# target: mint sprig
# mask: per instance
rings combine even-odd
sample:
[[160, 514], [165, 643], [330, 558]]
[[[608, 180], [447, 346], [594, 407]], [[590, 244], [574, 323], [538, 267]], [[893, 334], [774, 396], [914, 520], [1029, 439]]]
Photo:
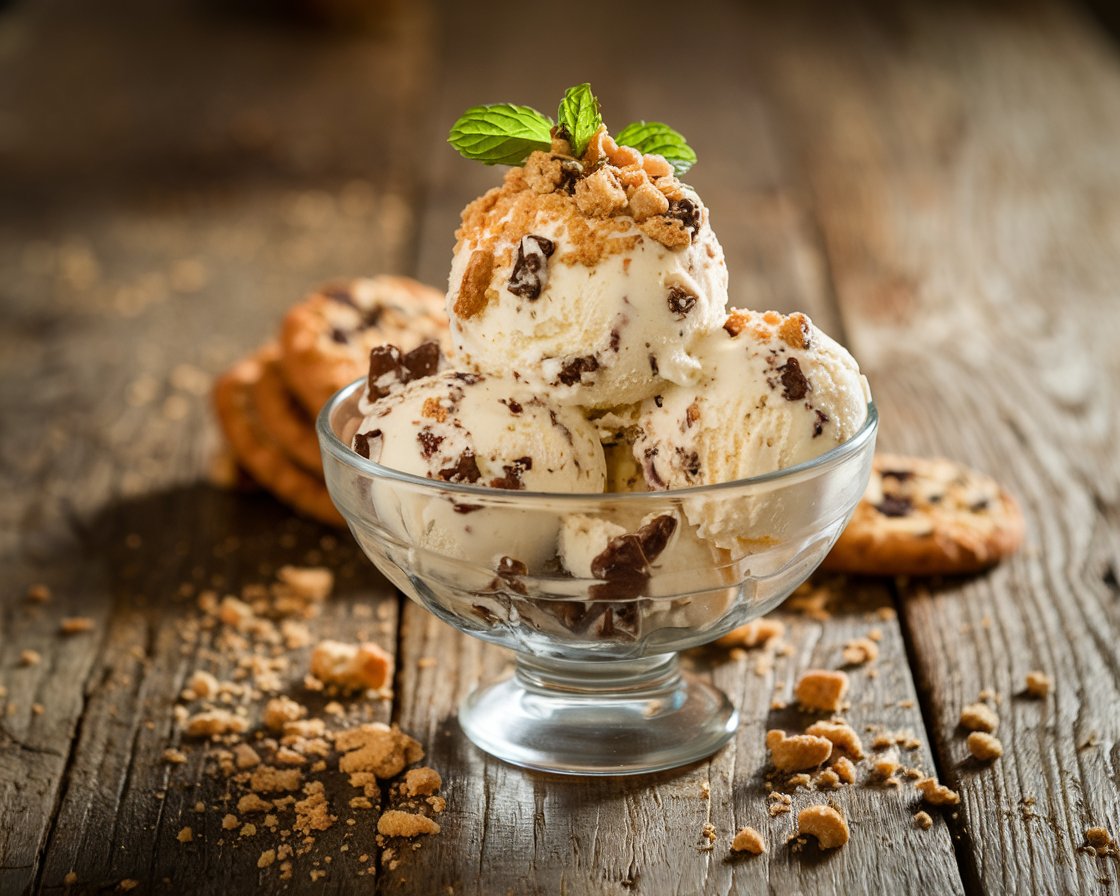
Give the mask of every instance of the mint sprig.
[[697, 155], [680, 133], [663, 123], [639, 121], [628, 125], [616, 135], [615, 140], [619, 145], [628, 146], [640, 152], [661, 155], [672, 165], [676, 174], [681, 175], [688, 171], [697, 161]]
[[569, 88], [560, 103], [557, 114], [557, 121], [567, 134], [574, 156], [581, 158], [587, 149], [590, 140], [603, 124], [598, 101], [592, 91], [589, 83], [583, 83]]
[[[488, 165], [521, 165], [533, 151], [549, 151], [552, 145], [553, 121], [532, 107], [504, 103], [471, 107], [454, 123], [447, 140], [464, 158], [480, 161]], [[568, 140], [574, 157], [580, 158], [586, 153], [590, 141], [603, 125], [599, 103], [587, 82], [567, 89], [558, 109], [556, 135]], [[626, 126], [614, 139], [619, 145], [631, 147], [643, 154], [658, 154], [669, 162], [677, 175], [683, 175], [697, 162], [697, 156], [680, 133], [663, 123], [639, 121]]]
[[533, 151], [550, 149], [552, 121], [546, 116], [531, 107], [505, 104], [475, 106], [469, 109], [456, 121], [449, 133], [448, 142], [465, 158], [480, 161], [488, 165], [520, 165]]

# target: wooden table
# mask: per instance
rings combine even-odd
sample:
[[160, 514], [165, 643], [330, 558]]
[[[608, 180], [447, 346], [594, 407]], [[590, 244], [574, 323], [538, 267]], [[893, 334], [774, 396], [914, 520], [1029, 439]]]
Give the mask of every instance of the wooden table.
[[[72, 870], [80, 893], [139, 880], [142, 892], [398, 892], [402, 893], [1120, 893], [1120, 863], [1078, 850], [1091, 823], [1120, 832], [1120, 196], [1120, 55], [1085, 10], [1060, 4], [830, 4], [646, 3], [634, 11], [518, 4], [387, 3], [374, 28], [336, 32], [219, 10], [220, 3], [12, 4], [0, 14], [0, 552], [0, 894], [60, 890]], [[397, 271], [443, 283], [459, 208], [499, 175], [458, 158], [442, 141], [447, 127], [466, 105], [507, 99], [550, 108], [565, 86], [588, 78], [597, 86], [609, 122], [664, 119], [690, 136], [701, 160], [689, 178], [707, 199], [729, 262], [733, 303], [807, 311], [860, 358], [882, 410], [881, 448], [954, 457], [995, 473], [1019, 495], [1029, 523], [1026, 549], [990, 574], [965, 580], [841, 583], [828, 620], [783, 612], [794, 652], [767, 669], [751, 656], [694, 659], [738, 704], [744, 721], [732, 743], [706, 763], [649, 778], [573, 781], [524, 772], [489, 759], [464, 740], [454, 716], [458, 699], [508, 658], [455, 633], [394, 593], [350, 545], [259, 494], [216, 489], [206, 475], [217, 438], [206, 395], [210, 377], [272, 332], [285, 307], [328, 275]], [[314, 635], [351, 637], [371, 601], [386, 623], [377, 636], [397, 656], [395, 698], [368, 710], [418, 736], [447, 782], [443, 832], [382, 869], [369, 822], [362, 831], [373, 872], [339, 851], [314, 883], [306, 862], [284, 883], [193, 804], [222, 798], [195, 749], [184, 766], [159, 760], [178, 735], [171, 709], [202, 648], [182, 643], [177, 626], [194, 608], [182, 584], [235, 589], [290, 561], [329, 563], [340, 580]], [[913, 788], [846, 787], [834, 795], [852, 824], [852, 842], [831, 854], [785, 846], [793, 816], [767, 816], [763, 731], [797, 718], [769, 707], [810, 663], [835, 667], [842, 643], [874, 625], [883, 631], [881, 659], [853, 675], [852, 723], [913, 729], [922, 745], [908, 757], [961, 791], [961, 806], [918, 830]], [[999, 694], [1004, 758], [985, 768], [968, 761], [956, 717], [984, 688]], [[732, 860], [726, 840], [743, 823], [765, 831], [772, 849], [759, 859]], [[1054, 676], [1055, 694], [1043, 702], [1021, 698], [1025, 672], [1036, 667]], [[60, 616], [90, 615], [94, 632], [61, 638]], [[50, 586], [48, 604], [24, 600], [34, 583]], [[710, 851], [699, 831], [709, 821], [720, 836]], [[30, 647], [43, 661], [20, 665]], [[798, 792], [795, 807], [822, 796]]]

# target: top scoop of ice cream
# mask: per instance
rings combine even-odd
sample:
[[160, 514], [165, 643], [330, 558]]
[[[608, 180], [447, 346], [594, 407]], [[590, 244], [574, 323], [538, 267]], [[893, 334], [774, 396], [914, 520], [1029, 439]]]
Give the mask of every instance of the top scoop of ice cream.
[[696, 350], [704, 371], [696, 387], [670, 387], [642, 404], [634, 450], [651, 488], [670, 489], [726, 482], [759, 475], [811, 460], [853, 436], [866, 419], [870, 391], [854, 359], [846, 350], [814, 326], [806, 315], [732, 310], [723, 325], [706, 336]]
[[465, 208], [449, 279], [448, 306], [453, 340], [465, 362], [482, 371], [511, 370], [562, 402], [596, 408], [635, 402], [654, 394], [664, 383], [693, 384], [701, 372], [691, 348], [702, 333], [719, 326], [726, 311], [727, 275], [722, 250], [708, 223], [708, 211], [692, 189], [678, 181], [665, 160], [618, 146], [602, 131], [581, 160], [565, 154], [562, 140], [554, 152], [533, 152], [523, 167], [510, 169], [503, 186], [490, 191]]

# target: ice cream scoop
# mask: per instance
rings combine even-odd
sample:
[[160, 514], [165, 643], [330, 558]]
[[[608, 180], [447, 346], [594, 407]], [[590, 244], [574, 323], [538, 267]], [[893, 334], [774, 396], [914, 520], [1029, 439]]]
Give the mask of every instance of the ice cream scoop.
[[[675, 489], [733, 481], [783, 469], [814, 458], [852, 437], [866, 420], [870, 392], [856, 362], [846, 350], [813, 325], [806, 315], [732, 310], [722, 327], [709, 333], [695, 349], [704, 371], [696, 386], [669, 386], [641, 404], [633, 450], [651, 489]], [[701, 534], [723, 542], [737, 528], [741, 536], [760, 532], [731, 508], [709, 499], [698, 522]]]
[[[364, 417], [351, 441], [356, 452], [388, 468], [439, 481], [483, 486], [513, 491], [568, 492], [601, 492], [605, 482], [605, 461], [595, 430], [578, 411], [551, 403], [512, 378], [459, 371], [431, 372], [431, 365], [387, 347], [374, 351], [367, 394], [359, 406]], [[502, 560], [534, 571], [555, 555], [559, 522], [554, 514], [528, 514], [514, 510], [480, 509], [452, 492], [434, 499], [429, 492], [413, 498], [405, 489], [374, 487], [372, 497], [380, 517], [391, 528], [420, 547], [498, 570]]]
[[722, 250], [710, 226], [708, 211], [694, 190], [677, 180], [665, 160], [615, 145], [603, 131], [580, 160], [565, 154], [565, 142], [558, 141], [553, 152], [534, 152], [522, 167], [510, 169], [503, 186], [492, 190], [465, 208], [451, 267], [447, 300], [453, 339], [463, 362], [482, 372], [510, 370], [560, 402], [596, 409], [636, 402], [654, 394], [666, 384], [696, 384], [701, 370], [692, 348], [698, 339], [724, 320], [728, 278]]

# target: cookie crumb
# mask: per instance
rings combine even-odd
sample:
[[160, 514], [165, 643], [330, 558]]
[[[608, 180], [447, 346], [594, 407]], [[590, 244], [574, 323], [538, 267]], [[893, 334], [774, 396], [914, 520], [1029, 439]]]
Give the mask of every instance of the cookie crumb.
[[310, 663], [311, 674], [325, 684], [332, 684], [348, 690], [369, 689], [377, 690], [386, 684], [392, 664], [392, 657], [376, 644], [371, 642], [348, 644], [331, 640], [323, 640], [314, 648]]
[[802, 809], [798, 815], [798, 834], [815, 836], [821, 849], [831, 849], [839, 847], [848, 842], [850, 834], [848, 825], [842, 815], [834, 807], [823, 805], [814, 805]]
[[212, 736], [233, 733], [243, 733], [248, 730], [248, 722], [244, 718], [226, 710], [217, 709], [198, 713], [188, 718], [184, 729], [186, 734], [190, 736]]
[[122, 879], [118, 884], [118, 889], [125, 892], [130, 891], [140, 886], [140, 881], [135, 879]]
[[39, 583], [31, 586], [27, 589], [26, 597], [28, 601], [36, 603], [44, 603], [50, 600], [51, 596], [51, 590], [44, 584]]
[[70, 635], [87, 632], [93, 630], [95, 626], [93, 618], [82, 616], [76, 616], [74, 617], [65, 617], [61, 620], [59, 629], [61, 634]]
[[41, 654], [33, 649], [25, 649], [20, 652], [19, 659], [20, 666], [29, 667], [37, 665], [41, 662]]
[[968, 730], [989, 733], [993, 733], [998, 729], [999, 721], [998, 715], [990, 707], [983, 703], [974, 703], [965, 707], [960, 713], [960, 725]]
[[913, 823], [919, 828], [923, 830], [929, 830], [933, 824], [933, 819], [928, 813], [923, 810], [916, 813], [912, 816]]
[[189, 826], [185, 826], [178, 832], [177, 837], [178, 842], [183, 843], [193, 842], [193, 829]]
[[1103, 826], [1092, 826], [1085, 829], [1084, 833], [1086, 845], [1091, 848], [1099, 855], [1103, 855], [1107, 854], [1114, 849], [1115, 845], [1108, 829]]
[[194, 699], [207, 699], [217, 696], [220, 686], [218, 680], [210, 673], [203, 670], [196, 670], [187, 681], [186, 687], [192, 694]]
[[261, 852], [258, 858], [257, 865], [258, 869], [263, 869], [272, 865], [276, 859], [276, 853], [275, 849], [267, 849]]
[[438, 772], [429, 767], [421, 767], [407, 771], [402, 786], [402, 792], [407, 796], [428, 796], [436, 793], [442, 785], [442, 779]]
[[735, 647], [752, 648], [766, 645], [771, 641], [784, 635], [786, 627], [781, 621], [764, 617], [751, 621], [730, 631], [715, 642], [717, 646], [731, 648]]
[[240, 823], [238, 818], [234, 815], [228, 813], [223, 816], [221, 823], [222, 829], [228, 831], [237, 828]]
[[185, 764], [188, 760], [186, 754], [179, 750], [172, 748], [168, 748], [162, 752], [161, 757], [164, 762], [171, 764]]
[[718, 837], [717, 828], [710, 822], [706, 822], [701, 829], [701, 838], [707, 841], [708, 845], [700, 847], [705, 850], [711, 849]]
[[958, 793], [939, 783], [932, 777], [918, 779], [913, 786], [922, 794], [922, 798], [928, 803], [935, 806], [956, 805], [961, 801]]
[[760, 855], [767, 851], [766, 844], [761, 834], [754, 827], [746, 826], [738, 831], [734, 837], [730, 848], [732, 853], [748, 853], [752, 855]]
[[998, 738], [988, 733], [980, 731], [973, 731], [967, 736], [966, 743], [970, 753], [975, 759], [986, 762], [993, 761], [1003, 755], [1002, 745]]
[[834, 712], [840, 710], [849, 685], [849, 679], [845, 672], [817, 669], [811, 669], [803, 673], [795, 686], [794, 696], [805, 709]]
[[378, 821], [377, 829], [379, 834], [386, 836], [399, 836], [409, 838], [424, 835], [439, 833], [441, 829], [439, 824], [426, 816], [397, 810], [389, 810], [384, 812]]
[[787, 736], [783, 730], [773, 729], [767, 732], [765, 742], [771, 754], [771, 761], [775, 768], [782, 771], [796, 771], [816, 767], [829, 759], [833, 748], [832, 742], [826, 738], [808, 734]]
[[772, 791], [768, 796], [770, 803], [768, 810], [771, 817], [787, 813], [791, 811], [792, 798], [787, 794], [780, 793], [776, 791]]
[[838, 721], [818, 721], [808, 727], [805, 732], [807, 735], [825, 738], [831, 742], [836, 750], [856, 760], [862, 759], [864, 755], [862, 744], [858, 734], [846, 722]]
[[832, 763], [832, 768], [836, 773], [842, 783], [849, 784], [855, 783], [856, 777], [856, 773], [855, 766], [847, 757], [841, 756]]
[[877, 660], [879, 653], [879, 646], [875, 641], [867, 637], [863, 637], [847, 642], [844, 646], [842, 653], [843, 662], [847, 665], [861, 665]]
[[275, 732], [282, 732], [286, 724], [301, 719], [306, 713], [306, 709], [297, 702], [286, 696], [279, 696], [268, 701], [263, 714], [262, 720], [266, 727]]
[[1042, 672], [1037, 670], [1033, 670], [1027, 673], [1025, 681], [1025, 686], [1026, 694], [1031, 697], [1037, 699], [1043, 699], [1050, 695], [1053, 685], [1051, 677]]
[[75, 871], [71, 870], [64, 876], [63, 883], [67, 886], [71, 886], [78, 882], [78, 877]]

